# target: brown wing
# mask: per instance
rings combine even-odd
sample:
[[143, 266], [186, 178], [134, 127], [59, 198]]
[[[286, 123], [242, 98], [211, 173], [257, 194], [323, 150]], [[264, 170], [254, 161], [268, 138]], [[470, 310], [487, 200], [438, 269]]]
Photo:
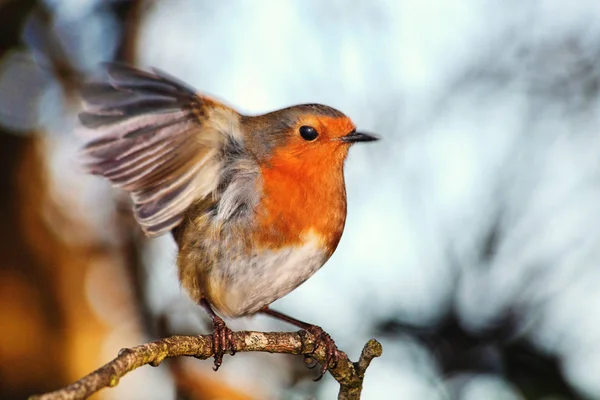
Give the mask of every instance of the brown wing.
[[193, 202], [209, 195], [217, 188], [222, 164], [221, 155], [223, 148], [239, 138], [239, 115], [228, 107], [209, 99], [197, 95], [193, 89], [162, 72], [147, 73], [121, 64], [107, 64], [109, 78], [106, 82], [91, 84], [83, 89], [84, 111], [79, 116], [81, 123], [87, 128], [94, 130], [95, 137], [82, 149], [88, 171], [106, 177], [116, 186], [130, 192], [134, 205], [135, 216], [147, 236], [156, 236], [169, 231], [180, 223], [186, 210]]

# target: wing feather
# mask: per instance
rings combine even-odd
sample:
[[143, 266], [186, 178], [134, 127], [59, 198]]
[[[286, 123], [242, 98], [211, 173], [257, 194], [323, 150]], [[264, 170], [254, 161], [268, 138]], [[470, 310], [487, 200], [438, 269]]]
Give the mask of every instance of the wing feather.
[[239, 140], [239, 115], [231, 109], [221, 104], [198, 95], [190, 87], [161, 71], [145, 72], [120, 64], [107, 64], [108, 81], [90, 84], [83, 89], [84, 111], [78, 115], [83, 126], [94, 131], [94, 137], [81, 149], [88, 171], [105, 177], [115, 185], [129, 192], [134, 204], [135, 216], [147, 236], [156, 236], [169, 231], [179, 224], [190, 205], [213, 193], [218, 188], [220, 171], [224, 163], [221, 156], [224, 147], [230, 142]]

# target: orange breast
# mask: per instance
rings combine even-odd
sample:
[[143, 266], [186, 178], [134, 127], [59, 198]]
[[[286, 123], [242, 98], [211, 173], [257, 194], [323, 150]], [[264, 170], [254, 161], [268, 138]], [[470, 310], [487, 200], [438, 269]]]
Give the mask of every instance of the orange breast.
[[314, 150], [323, 154], [306, 154], [301, 157], [281, 151], [273, 156], [269, 163], [261, 166], [263, 182], [263, 196], [258, 213], [258, 231], [255, 236], [262, 247], [273, 248], [301, 243], [308, 235], [315, 234], [322, 239], [324, 248], [330, 256], [338, 245], [344, 227], [346, 214], [346, 198], [343, 174], [344, 154], [337, 154], [326, 148]]

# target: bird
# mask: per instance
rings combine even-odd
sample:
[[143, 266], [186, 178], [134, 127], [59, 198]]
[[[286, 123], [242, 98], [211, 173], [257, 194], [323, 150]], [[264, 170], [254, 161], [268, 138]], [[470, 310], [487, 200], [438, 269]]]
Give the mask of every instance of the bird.
[[78, 116], [80, 123], [92, 135], [80, 148], [86, 172], [103, 177], [130, 195], [135, 219], [147, 237], [172, 234], [178, 248], [177, 263], [179, 281], [192, 299], [204, 308], [212, 320], [213, 332], [214, 370], [218, 369], [225, 353], [236, 354], [233, 334], [221, 317], [238, 318], [262, 313], [285, 321], [312, 333], [325, 347], [327, 357], [321, 367], [318, 379], [338, 362], [338, 351], [331, 337], [320, 326], [306, 323], [271, 309], [270, 304], [291, 292], [321, 268], [336, 250], [345, 226], [347, 210], [344, 165], [349, 149], [355, 143], [379, 140], [378, 136], [358, 131], [351, 119], [337, 109], [321, 104], [300, 104], [258, 115], [241, 114], [225, 103], [199, 91], [164, 71], [154, 68], [143, 70], [124, 63], [104, 63], [104, 78], [86, 83], [81, 90], [82, 109]]

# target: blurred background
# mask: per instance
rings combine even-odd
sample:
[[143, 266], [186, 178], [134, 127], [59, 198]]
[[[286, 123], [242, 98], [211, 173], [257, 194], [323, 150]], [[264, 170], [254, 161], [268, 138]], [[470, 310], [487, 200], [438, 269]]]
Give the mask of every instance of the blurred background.
[[[175, 246], [170, 236], [147, 241], [131, 217], [129, 199], [100, 179], [85, 175], [77, 161], [78, 88], [84, 80], [99, 73], [102, 61], [121, 60], [143, 67], [158, 67], [248, 113], [260, 113], [301, 102], [318, 102], [334, 106], [352, 117], [359, 127], [382, 135], [383, 141], [352, 149], [346, 169], [350, 214], [339, 248], [325, 268], [290, 295], [274, 304], [275, 308], [322, 326], [354, 360], [371, 336], [384, 343], [384, 356], [374, 361], [366, 377], [363, 399], [600, 399], [600, 14], [598, 0], [461, 0], [298, 1], [120, 0], [0, 0], [0, 398], [9, 400], [55, 389], [76, 380], [114, 357], [118, 350], [171, 334], [210, 333], [211, 326], [203, 311], [189, 300], [176, 281]], [[335, 399], [337, 384], [329, 375], [317, 384], [298, 356], [242, 353], [226, 359], [217, 374], [209, 361], [175, 359], [156, 368], [144, 367], [126, 376], [116, 388], [100, 392], [95, 399]], [[295, 328], [260, 317], [228, 322], [233, 329], [291, 330]]]

